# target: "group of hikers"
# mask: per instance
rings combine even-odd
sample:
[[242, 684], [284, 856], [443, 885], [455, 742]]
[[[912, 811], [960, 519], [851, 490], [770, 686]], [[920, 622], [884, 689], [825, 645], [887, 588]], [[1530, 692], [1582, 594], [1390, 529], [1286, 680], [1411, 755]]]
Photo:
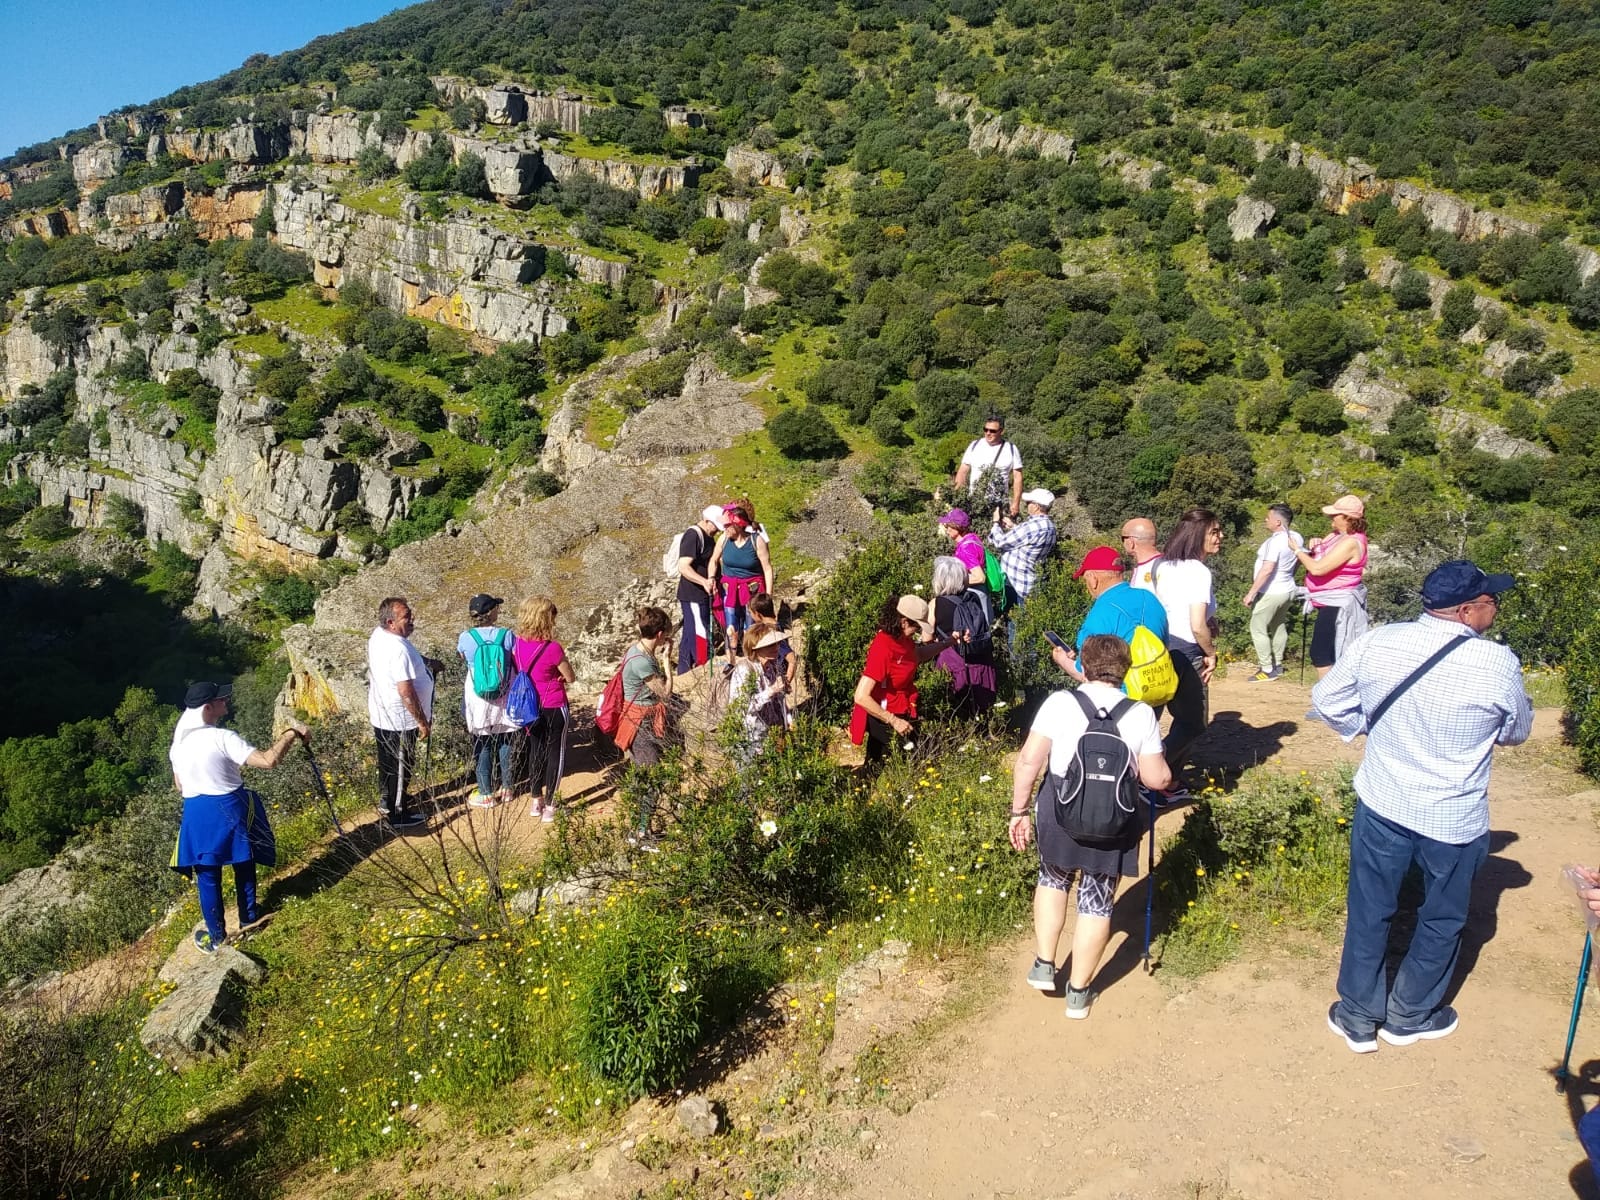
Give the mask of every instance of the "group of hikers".
[[[1282, 676], [1289, 614], [1298, 599], [1314, 614], [1310, 659], [1319, 673], [1310, 714], [1347, 740], [1368, 735], [1357, 776], [1346, 933], [1329, 1028], [1357, 1053], [1447, 1036], [1458, 1020], [1444, 1000], [1455, 965], [1473, 876], [1488, 851], [1488, 771], [1493, 748], [1527, 739], [1533, 715], [1514, 653], [1484, 637], [1513, 578], [1455, 559], [1426, 575], [1420, 618], [1366, 631], [1366, 508], [1351, 494], [1322, 509], [1334, 528], [1326, 538], [1303, 541], [1285, 504], [1272, 505], [1246, 594], [1259, 683]], [[1014, 769], [1007, 839], [1018, 852], [1037, 845], [1036, 952], [1026, 983], [1055, 992], [1068, 892], [1076, 888], [1077, 915], [1063, 989], [1067, 1017], [1088, 1017], [1120, 881], [1138, 873], [1138, 851], [1159, 810], [1189, 800], [1180, 771], [1207, 722], [1207, 689], [1217, 667], [1217, 605], [1209, 559], [1222, 549], [1223, 525], [1211, 511], [1194, 507], [1159, 542], [1153, 521], [1135, 516], [1121, 527], [1121, 547], [1092, 547], [1073, 572], [1093, 601], [1072, 641], [1050, 634], [1063, 685], [1034, 715]], [[994, 513], [987, 538], [975, 533], [966, 509], [954, 506], [937, 519], [951, 550], [931, 564], [932, 601], [911, 593], [885, 602], [855, 692], [849, 732], [870, 769], [916, 735], [918, 667], [931, 661], [949, 670], [958, 714], [975, 715], [995, 704], [994, 644], [1003, 616], [1025, 606], [1057, 541], [1049, 490], [1024, 490], [1022, 458], [993, 417], [964, 455], [952, 485]], [[727, 641], [724, 696], [734, 715], [734, 758], [746, 762], [790, 725], [798, 662], [775, 604], [769, 539], [747, 499], [707, 507], [669, 549], [682, 617], [676, 676], [710, 662], [714, 621]], [[555, 634], [556, 606], [545, 596], [524, 600], [509, 628], [500, 625], [501, 598], [476, 594], [456, 650], [466, 665], [461, 712], [474, 739], [472, 807], [490, 807], [526, 791], [532, 814], [550, 821], [559, 802], [574, 672]], [[253, 864], [272, 861], [271, 830], [239, 767], [274, 768], [305, 727], [295, 723], [265, 752], [220, 726], [230, 701], [228, 685], [194, 684], [170, 752], [185, 815], [171, 865], [195, 875], [204, 919], [195, 944], [207, 952], [225, 940], [220, 867], [235, 866], [241, 925], [257, 920]], [[369, 716], [376, 740], [380, 814], [399, 831], [423, 823], [409, 797], [418, 741], [431, 733], [437, 664], [412, 645], [413, 615], [404, 597], [383, 600], [368, 644]], [[673, 633], [669, 613], [647, 605], [598, 710], [597, 724], [642, 768], [662, 760], [675, 681], [660, 658]], [[1416, 930], [1391, 986], [1384, 972], [1385, 949], [1402, 882], [1415, 867], [1425, 890]], [[636, 840], [650, 850], [653, 801], [641, 801]]]

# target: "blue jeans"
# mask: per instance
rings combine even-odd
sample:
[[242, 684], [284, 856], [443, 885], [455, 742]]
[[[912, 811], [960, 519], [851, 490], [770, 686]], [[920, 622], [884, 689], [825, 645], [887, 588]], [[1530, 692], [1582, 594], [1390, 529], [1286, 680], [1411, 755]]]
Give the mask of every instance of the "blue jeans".
[[507, 788], [512, 787], [512, 773], [511, 769], [512, 753], [511, 735], [504, 733], [474, 735], [476, 751], [475, 760], [478, 793], [486, 797], [492, 794], [493, 769], [496, 757], [498, 757], [501, 786]]
[[[222, 892], [222, 866], [197, 865], [192, 868], [197, 888], [199, 903], [204, 923], [213, 940], [220, 943], [227, 934]], [[241, 926], [252, 924], [258, 917], [256, 867], [254, 861], [233, 864], [239, 919]]]
[[[1474, 875], [1488, 854], [1489, 833], [1459, 846], [1431, 839], [1378, 815], [1358, 800], [1352, 831], [1346, 929], [1337, 987], [1342, 1021], [1351, 1032], [1370, 1033], [1379, 1023], [1410, 1028], [1422, 1024], [1441, 1006], [1457, 961]], [[1397, 908], [1401, 883], [1414, 862], [1423, 874], [1424, 894], [1414, 934], [1390, 990], [1386, 987], [1385, 956], [1391, 922]]]

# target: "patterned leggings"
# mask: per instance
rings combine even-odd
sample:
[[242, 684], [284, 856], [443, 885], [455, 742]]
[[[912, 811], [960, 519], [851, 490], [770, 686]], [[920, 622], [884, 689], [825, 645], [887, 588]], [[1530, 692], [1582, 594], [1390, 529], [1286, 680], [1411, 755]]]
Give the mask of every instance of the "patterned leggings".
[[1082, 916], [1109, 918], [1112, 914], [1114, 900], [1119, 876], [1086, 871], [1062, 870], [1041, 862], [1037, 886], [1066, 892], [1071, 889], [1074, 875], [1078, 875], [1076, 904], [1078, 913]]

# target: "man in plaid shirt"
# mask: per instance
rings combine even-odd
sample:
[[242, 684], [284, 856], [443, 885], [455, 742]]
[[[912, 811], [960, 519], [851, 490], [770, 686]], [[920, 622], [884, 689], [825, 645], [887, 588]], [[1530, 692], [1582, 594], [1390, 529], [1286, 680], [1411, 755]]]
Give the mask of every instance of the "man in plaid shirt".
[[1021, 497], [1028, 515], [1024, 520], [1013, 524], [1009, 519], [1002, 519], [997, 508], [995, 520], [988, 537], [988, 544], [998, 557], [1006, 576], [1008, 608], [1020, 605], [1036, 584], [1041, 563], [1055, 550], [1057, 530], [1048, 513], [1056, 497], [1047, 489], [1039, 488], [1023, 493]]
[[[1487, 855], [1490, 831], [1487, 789], [1494, 746], [1524, 743], [1531, 731], [1533, 714], [1514, 652], [1481, 636], [1496, 619], [1499, 595], [1515, 585], [1512, 575], [1488, 575], [1469, 561], [1442, 563], [1421, 588], [1424, 613], [1415, 621], [1389, 624], [1357, 639], [1313, 690], [1313, 703], [1325, 721], [1347, 741], [1366, 732], [1364, 757], [1354, 781], [1358, 800], [1352, 828], [1346, 929], [1337, 987], [1339, 998], [1328, 1011], [1329, 1028], [1357, 1053], [1375, 1051], [1378, 1037], [1396, 1047], [1447, 1036], [1457, 1028], [1457, 1012], [1443, 1001], [1454, 971], [1475, 873]], [[1409, 947], [1389, 990], [1385, 978], [1385, 951], [1402, 881], [1414, 863], [1421, 872], [1425, 892]]]

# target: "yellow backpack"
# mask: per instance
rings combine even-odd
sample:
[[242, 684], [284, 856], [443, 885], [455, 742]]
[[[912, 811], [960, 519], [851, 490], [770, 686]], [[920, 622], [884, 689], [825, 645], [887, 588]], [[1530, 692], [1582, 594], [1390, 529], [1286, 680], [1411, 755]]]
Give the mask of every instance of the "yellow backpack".
[[1125, 678], [1125, 690], [1128, 697], [1154, 706], [1164, 704], [1172, 700], [1177, 690], [1177, 675], [1168, 650], [1163, 640], [1145, 625], [1135, 627], [1130, 643], [1132, 664]]

